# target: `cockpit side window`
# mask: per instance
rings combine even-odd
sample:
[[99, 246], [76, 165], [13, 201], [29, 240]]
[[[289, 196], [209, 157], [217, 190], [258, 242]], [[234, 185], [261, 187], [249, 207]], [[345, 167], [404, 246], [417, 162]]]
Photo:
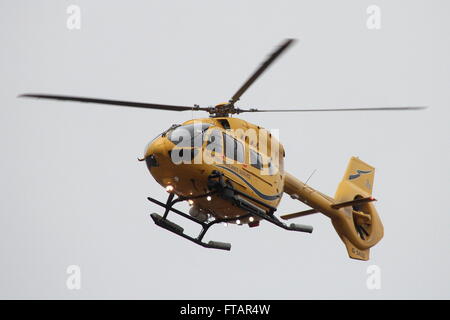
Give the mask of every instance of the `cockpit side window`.
[[274, 174], [278, 173], [278, 168], [274, 162], [273, 160], [270, 160], [268, 164], [268, 167], [269, 175], [276, 175]]
[[206, 145], [206, 149], [211, 152], [214, 151], [215, 153], [222, 154], [222, 132], [219, 130], [211, 130], [207, 138]]
[[251, 166], [252, 166], [257, 169], [261, 169], [263, 168], [263, 164], [261, 155], [255, 151], [251, 149], [249, 149], [250, 161]]
[[236, 161], [240, 163], [244, 163], [244, 147], [242, 143], [229, 135], [224, 133], [223, 135], [224, 137], [224, 142], [225, 156], [229, 159], [235, 160]]
[[196, 147], [201, 148], [203, 141], [203, 135], [206, 130], [212, 125], [208, 123], [194, 123], [191, 124], [180, 126], [171, 131], [167, 132], [167, 138], [172, 142], [178, 146], [176, 147]]
[[237, 140], [235, 140], [236, 144], [236, 158], [235, 160], [240, 163], [243, 163], [244, 161], [244, 148], [243, 144], [239, 141]]

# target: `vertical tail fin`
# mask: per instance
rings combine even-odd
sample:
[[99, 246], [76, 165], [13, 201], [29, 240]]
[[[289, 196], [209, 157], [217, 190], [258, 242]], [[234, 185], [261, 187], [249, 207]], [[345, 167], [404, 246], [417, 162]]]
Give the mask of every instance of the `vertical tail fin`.
[[348, 188], [359, 192], [363, 196], [370, 196], [372, 193], [373, 184], [374, 180], [375, 168], [367, 164], [358, 158], [352, 157], [349, 162], [344, 176], [335, 196], [336, 200], [341, 201], [340, 197], [346, 197], [347, 196]]
[[[368, 260], [370, 247], [374, 245], [382, 238], [384, 233], [382, 224], [374, 205], [370, 202], [355, 205], [343, 208], [346, 213], [346, 223], [341, 220], [333, 220], [333, 224], [340, 237], [346, 246], [348, 253], [351, 258], [363, 260]], [[338, 203], [364, 198], [371, 197], [374, 180], [375, 169], [358, 158], [352, 157], [349, 162], [347, 169], [343, 178], [338, 187], [334, 199]], [[350, 236], [348, 226], [352, 226], [356, 233], [356, 237]]]

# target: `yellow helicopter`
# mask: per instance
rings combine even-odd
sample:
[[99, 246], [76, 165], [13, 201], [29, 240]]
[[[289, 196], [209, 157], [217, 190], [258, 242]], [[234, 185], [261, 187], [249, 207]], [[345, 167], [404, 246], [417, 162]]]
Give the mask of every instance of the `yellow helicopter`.
[[[47, 94], [24, 94], [19, 97], [39, 98], [175, 111], [207, 111], [211, 117], [186, 121], [180, 125], [173, 125], [149, 143], [142, 159], [157, 182], [167, 190], [169, 196], [165, 202], [149, 197], [150, 201], [164, 209], [162, 214], [152, 213], [150, 218], [159, 226], [204, 247], [227, 250], [231, 250], [231, 244], [215, 241], [204, 242], [203, 238], [210, 227], [219, 223], [229, 223], [257, 227], [262, 219], [286, 230], [312, 233], [313, 227], [294, 223], [287, 224], [282, 221], [317, 213], [321, 213], [330, 218], [334, 227], [347, 249], [350, 258], [368, 261], [370, 248], [379, 242], [383, 236], [383, 226], [373, 203], [372, 191], [375, 169], [356, 157], [352, 157], [334, 196], [328, 196], [314, 189], [284, 170], [285, 150], [272, 132], [231, 115], [247, 112], [280, 112], [404, 110], [418, 110], [426, 107], [394, 107], [330, 109], [300, 109], [278, 110], [239, 109], [235, 105], [242, 95], [258, 78], [295, 40], [287, 39], [274, 50], [251, 76], [227, 102], [211, 107], [166, 105]], [[310, 209], [280, 216], [281, 221], [275, 214], [283, 193], [306, 204]], [[168, 219], [169, 213], [176, 214], [199, 224], [203, 228], [196, 237], [186, 234], [181, 226]], [[188, 214], [177, 209], [173, 205], [186, 200], [191, 207]]]

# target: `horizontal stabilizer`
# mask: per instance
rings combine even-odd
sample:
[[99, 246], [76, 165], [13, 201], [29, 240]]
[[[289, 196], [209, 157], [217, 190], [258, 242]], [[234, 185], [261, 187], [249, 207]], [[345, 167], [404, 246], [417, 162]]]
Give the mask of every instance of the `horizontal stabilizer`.
[[333, 204], [330, 206], [334, 209], [340, 209], [340, 208], [352, 206], [359, 205], [366, 203], [373, 202], [371, 201], [376, 201], [376, 199], [372, 197], [366, 197], [362, 198], [358, 198], [350, 201], [340, 202], [342, 203]]
[[280, 216], [281, 219], [287, 220], [291, 219], [308, 215], [320, 212], [315, 209], [310, 209], [308, 210], [307, 210], [290, 214], [288, 214]]

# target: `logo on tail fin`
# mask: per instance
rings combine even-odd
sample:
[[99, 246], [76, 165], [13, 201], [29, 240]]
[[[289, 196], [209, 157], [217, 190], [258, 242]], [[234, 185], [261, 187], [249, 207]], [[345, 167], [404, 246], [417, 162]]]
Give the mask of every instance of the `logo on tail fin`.
[[351, 180], [355, 179], [359, 177], [363, 174], [367, 174], [373, 171], [369, 170], [367, 171], [361, 170], [356, 170], [357, 173], [355, 174], [353, 174], [349, 176], [349, 180]]

